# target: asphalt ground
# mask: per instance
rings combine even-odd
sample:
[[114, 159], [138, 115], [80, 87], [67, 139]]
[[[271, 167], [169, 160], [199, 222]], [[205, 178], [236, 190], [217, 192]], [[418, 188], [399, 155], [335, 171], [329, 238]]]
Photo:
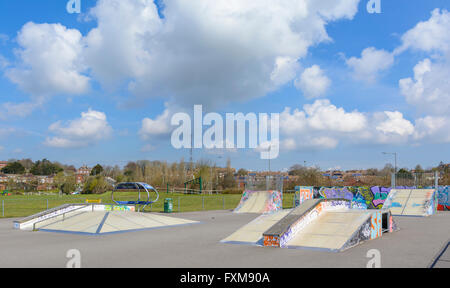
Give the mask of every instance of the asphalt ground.
[[235, 214], [230, 211], [209, 211], [174, 214], [170, 216], [200, 221], [200, 224], [118, 234], [92, 236], [42, 232], [28, 232], [13, 229], [13, 219], [0, 219], [0, 267], [51, 267], [64, 268], [68, 262], [67, 251], [73, 249], [80, 251], [81, 259], [81, 267], [146, 267], [169, 268], [251, 268], [350, 267], [365, 268], [371, 257], [367, 258], [368, 250], [377, 249], [380, 253], [381, 267], [428, 267], [433, 263], [438, 267], [450, 267], [450, 248], [444, 250], [450, 238], [450, 212], [441, 212], [429, 217], [394, 217], [400, 230], [339, 253], [305, 250], [272, 248], [219, 243], [220, 241], [259, 215], [253, 214]]

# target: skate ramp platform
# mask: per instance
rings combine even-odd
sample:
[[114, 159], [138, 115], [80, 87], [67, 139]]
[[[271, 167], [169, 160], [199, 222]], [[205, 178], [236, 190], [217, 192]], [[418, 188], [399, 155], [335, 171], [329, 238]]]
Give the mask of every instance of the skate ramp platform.
[[299, 206], [291, 210], [285, 210], [271, 214], [261, 216], [240, 229], [222, 241], [226, 243], [241, 244], [249, 244], [272, 247], [321, 250], [333, 252], [340, 252], [366, 241], [380, 237], [385, 233], [397, 230], [395, 223], [389, 210], [379, 210], [353, 209], [351, 201], [343, 199], [311, 199], [306, 201]]
[[134, 212], [134, 207], [129, 206], [99, 205], [87, 205], [77, 204], [72, 206], [66, 205], [52, 209], [50, 212], [46, 211], [15, 222], [14, 226], [18, 229], [32, 231], [39, 231], [76, 234], [94, 235], [98, 235], [129, 232], [170, 227], [195, 224], [200, 222], [179, 218], [160, 215], [153, 213], [144, 213]]
[[395, 231], [397, 229], [393, 220], [392, 216], [388, 210], [384, 211], [377, 210], [357, 209], [352, 208], [351, 201], [344, 199], [312, 199], [305, 202], [287, 215], [264, 233], [264, 246], [273, 247], [322, 250], [333, 252], [338, 252], [343, 251], [365, 241], [381, 237], [383, 233]]
[[281, 210], [282, 208], [282, 199], [281, 192], [277, 191], [253, 191], [245, 190], [238, 206], [234, 211], [236, 213], [256, 213], [260, 214], [265, 213], [269, 213]]
[[437, 193], [435, 189], [392, 189], [387, 198], [383, 206], [383, 209], [390, 209], [393, 215], [398, 216], [409, 216], [424, 217], [432, 215], [436, 213], [437, 205], [438, 204]]

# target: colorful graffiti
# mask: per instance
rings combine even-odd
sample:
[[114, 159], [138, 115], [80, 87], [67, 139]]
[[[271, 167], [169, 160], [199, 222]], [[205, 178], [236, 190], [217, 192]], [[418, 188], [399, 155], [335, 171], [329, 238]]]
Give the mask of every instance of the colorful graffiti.
[[379, 211], [372, 215], [371, 222], [371, 239], [374, 239], [382, 236], [382, 213]]
[[437, 194], [438, 200], [438, 204], [437, 209], [441, 211], [449, 211], [450, 209], [450, 198], [449, 196], [450, 186], [440, 186], [438, 190], [438, 196]]
[[[314, 198], [333, 199], [344, 199], [352, 201], [353, 208], [360, 209], [381, 209], [383, 206], [392, 188], [388, 187], [372, 186], [374, 187], [314, 187], [314, 190], [319, 192], [315, 193]], [[447, 210], [449, 206], [448, 188], [442, 187], [439, 197], [439, 203], [442, 208], [446, 207]], [[415, 187], [399, 186], [395, 189], [423, 189], [427, 187]], [[448, 204], [441, 204], [446, 203]]]
[[270, 195], [270, 200], [269, 200], [265, 209], [262, 213], [266, 213], [282, 210], [282, 194], [278, 191], [269, 191]]
[[307, 200], [313, 199], [314, 197], [314, 187], [298, 186], [295, 187], [296, 194], [295, 201], [295, 205], [296, 207], [303, 203]]

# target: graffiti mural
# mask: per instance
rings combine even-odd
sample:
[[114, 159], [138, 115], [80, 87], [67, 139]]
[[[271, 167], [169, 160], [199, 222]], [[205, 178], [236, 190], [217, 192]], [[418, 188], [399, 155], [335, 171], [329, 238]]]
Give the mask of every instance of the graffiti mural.
[[450, 209], [450, 200], [449, 196], [450, 186], [440, 186], [438, 190], [438, 196], [437, 194], [438, 200], [438, 205], [437, 209], [441, 211], [449, 211]]
[[371, 222], [371, 239], [374, 239], [382, 236], [382, 213], [379, 211], [372, 215]]
[[295, 202], [295, 207], [296, 207], [303, 203], [307, 200], [313, 199], [314, 197], [314, 187], [298, 186], [296, 186], [295, 189], [296, 193]]
[[[331, 199], [344, 199], [352, 201], [352, 207], [355, 209], [382, 209], [382, 208], [392, 188], [390, 187], [371, 186], [373, 187], [314, 187], [314, 198]], [[438, 196], [440, 210], [448, 210], [450, 206], [448, 194], [449, 189], [447, 185], [440, 188]], [[423, 187], [419, 186], [415, 187], [399, 186], [395, 189], [434, 189], [431, 187]]]
[[266, 205], [267, 205], [263, 212], [264, 213], [274, 212], [277, 211], [282, 210], [282, 194], [278, 191], [269, 191], [270, 193], [269, 199], [270, 197], [270, 199]]
[[354, 194], [347, 188], [349, 187], [334, 187], [330, 188], [326, 187], [322, 187], [319, 192], [321, 196], [321, 198], [328, 199], [345, 199], [351, 201], [353, 200], [354, 196]]

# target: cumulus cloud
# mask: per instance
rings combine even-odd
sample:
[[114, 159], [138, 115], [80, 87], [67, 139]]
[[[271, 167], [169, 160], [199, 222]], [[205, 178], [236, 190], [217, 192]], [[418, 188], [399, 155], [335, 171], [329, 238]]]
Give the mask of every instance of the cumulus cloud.
[[18, 53], [19, 62], [7, 71], [7, 76], [24, 90], [34, 94], [79, 94], [87, 91], [90, 79], [84, 74], [86, 70], [107, 89], [115, 89], [124, 84], [137, 98], [165, 97], [180, 105], [202, 104], [207, 105], [219, 105], [233, 101], [243, 101], [262, 96], [295, 79], [300, 60], [307, 55], [308, 50], [311, 46], [331, 40], [326, 31], [326, 24], [342, 19], [352, 19], [357, 11], [359, 0], [326, 0], [322, 1], [302, 0], [276, 1], [266, 0], [252, 1], [230, 0], [197, 0], [193, 1], [177, 0], [164, 1], [164, 19], [160, 18], [154, 0], [99, 0], [89, 14], [98, 24], [83, 38], [78, 30], [67, 28], [59, 24], [26, 24], [19, 33], [18, 42], [21, 47]]
[[304, 149], [331, 149], [337, 146], [340, 138], [359, 132], [366, 128], [367, 124], [367, 119], [365, 115], [357, 111], [347, 112], [342, 108], [337, 107], [325, 99], [323, 100], [317, 100], [312, 104], [304, 105], [303, 110], [296, 109], [291, 112], [292, 109], [288, 107], [280, 114], [280, 130], [284, 138], [283, 138], [281, 147], [287, 150]]
[[299, 79], [295, 80], [295, 85], [298, 89], [302, 91], [306, 98], [317, 98], [323, 96], [331, 85], [331, 80], [327, 77], [322, 69], [318, 65], [314, 65], [304, 70]]
[[395, 50], [395, 54], [399, 54], [408, 49], [430, 52], [437, 51], [443, 51], [450, 52], [450, 35], [449, 31], [450, 27], [450, 13], [446, 10], [434, 9], [429, 20], [420, 22], [413, 28], [405, 33], [402, 37], [402, 45]]
[[348, 112], [341, 107], [337, 107], [328, 100], [317, 100], [312, 104], [304, 105], [303, 110], [297, 109], [293, 110], [287, 106], [280, 116], [281, 149], [285, 151], [298, 150], [314, 150], [335, 149], [340, 143], [353, 145], [382, 144], [419, 144], [433, 142], [446, 143], [450, 142], [450, 119], [446, 117], [433, 117], [429, 116], [412, 121], [406, 119], [400, 111], [389, 111], [366, 113], [355, 111]]
[[387, 117], [384, 121], [377, 125], [376, 130], [380, 131], [385, 134], [397, 134], [402, 136], [411, 135], [414, 131], [414, 127], [411, 122], [403, 118], [403, 113], [396, 111], [394, 112], [386, 111], [384, 112]]
[[154, 119], [148, 118], [144, 118], [142, 121], [142, 125], [139, 133], [142, 139], [147, 140], [151, 139], [153, 137], [163, 136], [167, 136], [173, 129], [170, 123], [171, 117], [171, 113], [168, 108], [162, 114], [158, 116]]
[[384, 50], [378, 50], [374, 47], [370, 47], [363, 50], [360, 58], [354, 57], [349, 58], [351, 59], [346, 60], [346, 64], [353, 70], [353, 75], [355, 79], [372, 83], [376, 81], [379, 76], [380, 72], [388, 69], [392, 66], [394, 62], [394, 58], [393, 54], [388, 52]]
[[432, 59], [427, 58], [419, 62], [413, 70], [415, 76], [399, 80], [399, 85], [402, 95], [406, 97], [407, 102], [417, 107], [420, 112], [442, 115], [447, 114], [450, 109], [450, 35], [450, 13], [446, 10], [435, 9], [432, 14], [429, 20], [418, 23], [415, 27], [405, 33], [402, 37], [402, 45], [396, 50], [397, 54], [409, 49], [432, 53]]
[[414, 78], [407, 78], [399, 80], [399, 84], [402, 95], [404, 95], [408, 103], [416, 106], [419, 111], [424, 112], [437, 114], [441, 115], [446, 114], [450, 111], [450, 62], [446, 61], [434, 63], [429, 59], [425, 59], [417, 64], [414, 68]]
[[427, 117], [420, 118], [416, 120], [416, 130], [413, 137], [417, 140], [425, 140], [430, 142], [439, 143], [450, 143], [450, 118], [443, 116], [425, 116]]
[[18, 34], [17, 41], [20, 47], [16, 52], [19, 62], [13, 67], [6, 70], [6, 75], [11, 81], [15, 83], [22, 89], [30, 94], [38, 96], [60, 94], [81, 94], [86, 92], [89, 87], [89, 78], [81, 73], [85, 70], [80, 61], [83, 50], [81, 33], [75, 29], [69, 29], [59, 24], [37, 24], [30, 22], [25, 24]]
[[65, 126], [59, 121], [53, 124], [49, 127], [49, 131], [54, 134], [57, 136], [47, 138], [44, 144], [51, 147], [62, 148], [73, 148], [84, 147], [92, 145], [111, 136], [112, 132], [112, 128], [109, 124], [105, 113], [89, 109], [87, 112], [82, 112], [80, 118], [70, 121]]

